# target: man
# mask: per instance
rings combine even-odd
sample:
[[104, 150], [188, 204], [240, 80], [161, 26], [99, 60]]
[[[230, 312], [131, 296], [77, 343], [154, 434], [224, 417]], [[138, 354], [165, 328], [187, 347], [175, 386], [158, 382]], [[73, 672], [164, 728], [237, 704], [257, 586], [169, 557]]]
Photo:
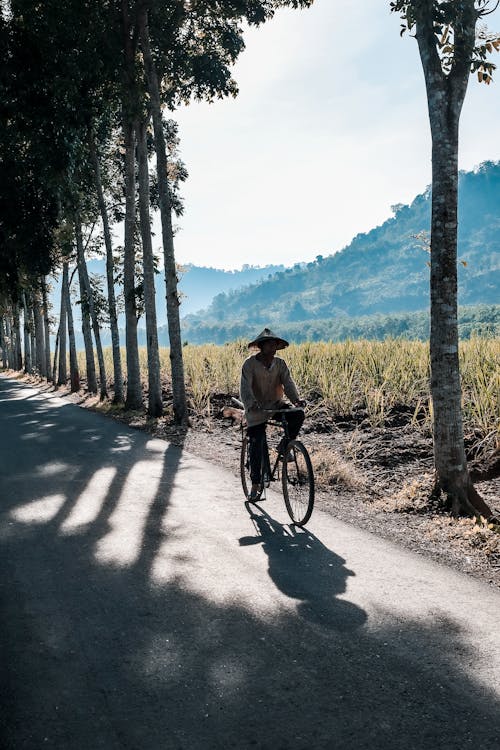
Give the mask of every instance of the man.
[[[289, 406], [283, 399], [285, 394], [295, 406], [304, 406], [305, 402], [301, 400], [296, 386], [283, 359], [275, 356], [277, 351], [285, 348], [289, 345], [287, 341], [275, 335], [269, 328], [265, 328], [255, 339], [248, 344], [248, 348], [258, 348], [259, 352], [247, 358], [242, 367], [240, 390], [240, 396], [244, 405], [247, 424], [247, 434], [249, 439], [250, 473], [252, 485], [249, 500], [256, 500], [259, 496], [259, 491], [262, 451], [267, 420], [271, 416], [263, 410], [283, 409]], [[304, 420], [304, 411], [293, 411], [286, 415], [290, 439], [296, 438]], [[280, 452], [286, 455], [284, 441], [280, 445]]]

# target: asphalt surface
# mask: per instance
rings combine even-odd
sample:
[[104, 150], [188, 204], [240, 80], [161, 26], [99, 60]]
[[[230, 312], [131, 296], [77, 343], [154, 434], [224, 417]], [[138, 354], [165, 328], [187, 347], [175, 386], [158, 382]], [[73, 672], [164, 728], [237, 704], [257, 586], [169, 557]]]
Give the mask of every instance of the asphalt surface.
[[1, 689], [0, 742], [1, 750], [158, 750], [224, 748], [441, 749], [500, 748], [499, 592], [315, 510], [305, 531], [289, 526], [279, 493], [258, 507], [246, 507], [237, 477], [174, 446], [15, 381], [0, 377], [0, 505]]

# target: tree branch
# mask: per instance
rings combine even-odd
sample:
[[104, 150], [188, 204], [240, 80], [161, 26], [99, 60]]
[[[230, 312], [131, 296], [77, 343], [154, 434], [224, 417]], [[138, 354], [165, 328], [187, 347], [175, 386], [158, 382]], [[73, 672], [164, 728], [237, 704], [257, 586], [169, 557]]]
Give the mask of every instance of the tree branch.
[[490, 15], [496, 11], [500, 4], [500, 0], [496, 0], [494, 7], [488, 10], [480, 11], [479, 13], [479, 17], [484, 17]]
[[439, 81], [444, 82], [445, 77], [437, 48], [435, 31], [434, 26], [434, 13], [435, 5], [434, 0], [413, 0], [412, 4], [414, 9], [416, 24], [416, 38], [418, 44], [426, 82], [432, 79], [434, 86]]

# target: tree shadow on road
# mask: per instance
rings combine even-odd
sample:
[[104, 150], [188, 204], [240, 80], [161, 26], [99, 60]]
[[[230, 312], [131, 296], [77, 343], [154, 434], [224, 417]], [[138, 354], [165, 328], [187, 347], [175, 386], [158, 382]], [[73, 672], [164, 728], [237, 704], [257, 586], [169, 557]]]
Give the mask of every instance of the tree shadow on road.
[[[172, 487], [188, 482], [182, 449], [151, 442], [148, 436], [72, 406], [55, 409], [46, 401], [33, 401], [28, 409], [19, 402], [17, 420], [20, 430], [2, 428], [1, 456], [8, 456], [9, 465], [0, 464], [1, 516], [0, 648], [3, 666], [0, 714], [2, 750], [216, 750], [223, 748], [301, 750], [307, 748], [415, 750], [499, 749], [500, 703], [496, 693], [470, 673], [476, 659], [457, 624], [431, 614], [421, 621], [393, 617], [390, 611], [375, 626], [361, 609], [341, 598], [351, 573], [346, 562], [309, 532], [280, 526], [267, 513], [255, 513], [256, 533], [238, 548], [237, 535], [217, 536], [215, 544], [228, 544], [227, 575], [238, 576], [237, 555], [259, 574], [263, 547], [268, 559], [268, 573], [279, 592], [298, 601], [296, 610], [283, 604], [283, 596], [269, 597], [267, 610], [235, 596], [220, 601], [198, 585], [200, 567], [210, 570], [215, 561], [192, 557], [202, 541], [196, 525], [176, 527], [181, 515], [172, 517]], [[241, 504], [212, 503], [213, 533], [249, 524]], [[38, 448], [35, 470], [23, 479], [22, 453], [28, 443]], [[92, 514], [93, 479], [100, 471], [109, 480]], [[48, 496], [59, 500], [45, 512], [29, 515], [32, 500]], [[143, 505], [133, 491], [145, 471], [150, 478]], [[178, 550], [184, 557], [183, 576], [172, 564]], [[154, 566], [161, 563], [163, 578], [151, 576]], [[193, 515], [205, 499], [193, 500]]]

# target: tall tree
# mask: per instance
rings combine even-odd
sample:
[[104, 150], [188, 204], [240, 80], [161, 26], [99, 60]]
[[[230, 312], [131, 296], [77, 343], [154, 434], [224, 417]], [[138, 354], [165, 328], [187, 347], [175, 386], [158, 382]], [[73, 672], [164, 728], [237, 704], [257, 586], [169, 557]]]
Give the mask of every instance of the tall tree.
[[97, 380], [95, 366], [94, 354], [91, 331], [90, 313], [87, 299], [88, 291], [87, 293], [88, 284], [86, 284], [86, 267], [81, 232], [81, 228], [78, 224], [78, 228], [75, 233], [77, 240], [77, 263], [80, 297], [82, 332], [84, 341], [86, 364], [87, 388], [92, 393], [97, 393]]
[[45, 345], [44, 352], [46, 377], [49, 381], [52, 380], [51, 359], [50, 334], [50, 325], [49, 304], [47, 290], [47, 281], [45, 276], [42, 276], [40, 282], [41, 286], [42, 304], [42, 311], [44, 327], [44, 341]]
[[31, 345], [30, 347], [31, 332], [30, 328], [31, 316], [28, 310], [27, 293], [24, 289], [22, 293], [23, 315], [24, 333], [23, 337], [24, 343], [24, 370], [27, 374], [32, 372]]
[[136, 144], [134, 123], [137, 117], [139, 108], [138, 103], [139, 99], [136, 70], [136, 35], [133, 30], [133, 25], [130, 15], [129, 0], [121, 0], [120, 14], [121, 50], [121, 90], [122, 108], [121, 112], [122, 122], [124, 158], [124, 183], [125, 203], [123, 277], [126, 331], [127, 386], [125, 406], [128, 410], [142, 409], [142, 390], [137, 335], [138, 317], [137, 312], [135, 274], [136, 256], [136, 224], [137, 218], [136, 195], [136, 162], [135, 158]]
[[139, 204], [140, 224], [143, 254], [144, 286], [144, 295], [146, 318], [146, 326], [148, 369], [148, 415], [157, 417], [162, 415], [163, 411], [158, 343], [154, 277], [154, 257], [152, 245], [150, 218], [150, 195], [147, 144], [147, 117], [143, 116], [137, 119], [136, 132], [138, 159], [139, 193]]
[[73, 275], [76, 271], [76, 267], [70, 279], [66, 278], [66, 288], [64, 294], [66, 301], [66, 309], [68, 325], [68, 335], [70, 355], [70, 375], [71, 391], [72, 393], [80, 391], [80, 377], [77, 356], [75, 340], [73, 316], [71, 300], [71, 286]]
[[59, 321], [59, 363], [57, 381], [57, 385], [66, 385], [67, 379], [67, 349], [66, 345], [67, 337], [67, 302], [66, 295], [69, 294], [68, 279], [68, 270], [69, 264], [67, 259], [63, 259], [63, 266], [61, 292], [61, 303]]
[[102, 222], [106, 254], [106, 269], [108, 304], [109, 320], [111, 332], [114, 379], [114, 403], [121, 403], [123, 399], [123, 382], [117, 312], [116, 298], [114, 288], [114, 261], [110, 225], [102, 180], [101, 165], [96, 143], [95, 134], [91, 126], [89, 130], [89, 147], [94, 170], [97, 199]]
[[397, 0], [390, 3], [391, 10], [399, 13], [403, 22], [402, 33], [407, 29], [415, 32], [425, 79], [432, 143], [432, 194], [430, 302], [431, 329], [430, 338], [434, 455], [437, 488], [444, 492], [454, 513], [493, 515], [491, 510], [473, 487], [467, 467], [462, 420], [458, 341], [457, 304], [457, 233], [459, 121], [471, 71], [478, 71], [480, 80], [489, 83], [494, 65], [486, 60], [488, 52], [499, 46], [498, 39], [487, 37], [482, 29], [478, 38], [476, 29], [479, 20], [490, 12], [489, 0]]
[[[82, 318], [82, 325], [85, 318], [85, 326], [84, 335], [87, 339], [85, 343], [87, 366], [90, 364], [90, 358], [93, 362], [93, 350], [90, 332], [91, 326], [94, 333], [99, 370], [100, 374], [99, 381], [100, 398], [103, 399], [107, 397], [107, 388], [105, 366], [100, 334], [100, 329], [89, 278], [85, 256], [81, 225], [78, 215], [75, 222], [75, 232], [77, 252], [78, 267], [78, 271], [80, 283]], [[89, 384], [89, 390], [94, 390], [92, 389]]]

